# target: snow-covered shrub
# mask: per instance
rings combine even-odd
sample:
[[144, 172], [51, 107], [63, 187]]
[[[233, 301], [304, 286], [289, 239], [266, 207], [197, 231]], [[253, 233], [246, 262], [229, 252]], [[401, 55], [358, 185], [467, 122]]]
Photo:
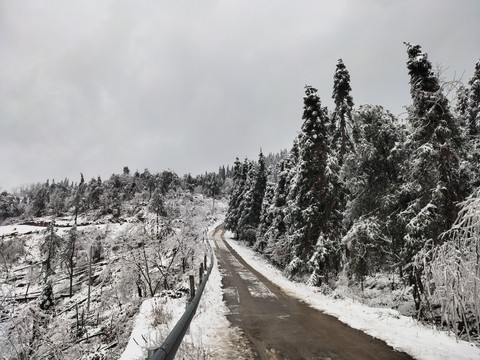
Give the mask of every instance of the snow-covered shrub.
[[[11, 239], [6, 239], [8, 240], [2, 239], [0, 242], [0, 254], [2, 254], [3, 262], [2, 266], [5, 266], [6, 263], [14, 263], [18, 261], [21, 257], [25, 255], [25, 238], [18, 238], [15, 236]], [[9, 271], [7, 268], [5, 270]]]
[[318, 240], [314, 250], [313, 254], [310, 259], [307, 263], [308, 269], [311, 273], [309, 280], [307, 282], [308, 285], [313, 286], [319, 286], [328, 283], [329, 272], [335, 265], [336, 252], [336, 248], [334, 242], [327, 238], [325, 238], [322, 233]]
[[286, 276], [290, 278], [294, 277], [300, 270], [300, 269], [304, 268], [305, 265], [303, 261], [298, 257], [294, 257], [292, 261], [286, 266], [285, 271]]
[[480, 189], [478, 189], [462, 203], [458, 218], [452, 228], [444, 234], [445, 242], [429, 251], [423, 256], [423, 263], [425, 267], [424, 276], [427, 291], [431, 304], [439, 306], [439, 314], [442, 323], [454, 329], [456, 334], [466, 334], [469, 338], [472, 333], [480, 334]]
[[156, 298], [155, 297], [153, 305], [152, 306], [151, 317], [152, 315], [152, 327], [156, 327], [162, 324], [165, 324], [171, 321], [173, 316], [172, 316], [171, 312], [168, 311], [165, 305], [166, 301], [164, 298], [164, 300], [160, 300]]
[[249, 225], [248, 224], [242, 232], [242, 240], [246, 241], [249, 246], [252, 246], [256, 241], [256, 228], [253, 227]]
[[287, 253], [287, 247], [286, 240], [285, 236], [279, 236], [278, 240], [274, 239], [268, 239], [266, 248], [265, 248], [264, 252], [273, 263], [278, 266], [283, 266], [286, 258], [288, 254]]
[[389, 243], [382, 240], [382, 236], [379, 221], [376, 216], [370, 217], [363, 217], [358, 220], [353, 225], [342, 240], [347, 250], [348, 255], [347, 264], [347, 270], [349, 274], [354, 275], [357, 280], [361, 282], [362, 289], [364, 277], [376, 271], [375, 267], [379, 267], [382, 262], [382, 257], [385, 253], [383, 247]]

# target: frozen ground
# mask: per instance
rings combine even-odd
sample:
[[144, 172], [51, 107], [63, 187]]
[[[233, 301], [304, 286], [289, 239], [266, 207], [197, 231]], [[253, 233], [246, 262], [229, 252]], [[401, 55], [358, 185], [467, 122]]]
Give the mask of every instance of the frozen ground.
[[457, 341], [453, 335], [438, 331], [422, 324], [410, 317], [402, 316], [398, 311], [385, 308], [373, 308], [350, 299], [335, 299], [331, 296], [323, 295], [315, 288], [288, 280], [281, 271], [271, 265], [258, 254], [231, 238], [227, 233], [229, 244], [254, 268], [280, 287], [286, 293], [298, 298], [314, 308], [318, 309], [336, 317], [341, 321], [374, 337], [382, 340], [399, 351], [404, 352], [419, 360], [480, 360], [480, 349], [473, 344], [463, 341]]
[[[45, 358], [54, 351], [58, 359], [92, 359], [101, 357], [107, 359], [146, 359], [147, 348], [163, 340], [185, 309], [185, 297], [178, 299], [156, 297], [142, 302], [145, 298], [139, 297], [136, 270], [135, 256], [139, 254], [131, 249], [139, 249], [138, 234], [144, 234], [146, 229], [155, 229], [156, 216], [148, 212], [146, 206], [132, 202], [125, 205], [125, 216], [115, 220], [107, 216], [97, 217], [95, 213], [89, 214], [87, 219], [78, 218], [76, 251], [73, 285], [73, 296], [68, 298], [69, 280], [66, 266], [62, 265], [61, 258], [55, 264], [55, 273], [51, 275], [55, 300], [55, 313], [37, 334], [33, 345], [32, 325], [35, 320], [32, 310], [38, 309], [43, 283], [40, 246], [44, 239], [49, 218], [36, 218], [32, 221], [0, 226], [0, 236], [5, 252], [0, 269], [0, 359], [8, 359], [20, 352], [32, 353], [31, 358]], [[174, 231], [168, 234], [161, 243], [153, 242], [146, 243], [149, 264], [167, 264], [172, 258], [171, 249], [181, 246], [180, 255], [194, 249], [199, 252], [188, 253], [187, 273], [193, 263], [199, 263], [203, 257], [204, 250], [201, 241], [208, 225], [219, 221], [225, 211], [225, 204], [219, 200], [212, 215], [212, 201], [201, 196], [177, 193], [166, 202], [170, 215], [160, 219], [160, 227], [168, 223]], [[229, 327], [225, 314], [227, 310], [222, 304], [221, 276], [215, 267], [190, 332], [180, 350], [186, 359], [214, 358], [225, 359], [233, 347], [242, 348], [241, 343], [236, 344], [237, 332]], [[89, 250], [94, 242], [99, 245], [100, 258], [92, 262], [92, 279], [90, 309], [87, 309], [89, 268]], [[55, 221], [55, 233], [64, 240], [68, 238], [74, 217], [69, 216]], [[179, 262], [174, 264], [168, 276], [172, 287], [179, 291], [184, 287]], [[157, 282], [161, 280], [161, 275], [152, 267], [150, 276]], [[147, 291], [146, 283], [141, 283], [142, 287], [144, 295]]]

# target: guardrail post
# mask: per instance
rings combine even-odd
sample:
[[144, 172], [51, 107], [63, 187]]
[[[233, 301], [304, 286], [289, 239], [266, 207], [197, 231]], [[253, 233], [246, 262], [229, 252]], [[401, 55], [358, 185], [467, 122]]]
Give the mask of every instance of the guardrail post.
[[147, 354], [147, 359], [145, 360], [149, 360], [153, 355], [155, 351], [155, 349], [148, 349]]
[[194, 276], [192, 275], [189, 276], [190, 286], [190, 299], [189, 301], [191, 302], [195, 296], [195, 289]]
[[204, 258], [204, 269], [207, 269], [207, 256], [205, 253]]
[[200, 264], [199, 275], [199, 284], [201, 284], [203, 279], [204, 271], [204, 267], [203, 263]]

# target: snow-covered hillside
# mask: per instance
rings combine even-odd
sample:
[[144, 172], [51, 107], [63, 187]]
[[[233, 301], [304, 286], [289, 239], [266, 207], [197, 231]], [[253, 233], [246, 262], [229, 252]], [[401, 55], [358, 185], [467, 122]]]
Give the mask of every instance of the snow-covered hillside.
[[[98, 217], [88, 213], [79, 217], [75, 228], [73, 215], [58, 218], [44, 217], [17, 224], [0, 226], [2, 265], [0, 269], [1, 283], [1, 296], [0, 348], [5, 359], [49, 358], [58, 359], [118, 359], [125, 350], [138, 313], [145, 314], [147, 304], [155, 305], [147, 316], [152, 326], [168, 324], [184, 309], [188, 291], [187, 280], [192, 271], [196, 274], [206, 252], [206, 231], [224, 215], [225, 203], [217, 202], [212, 215], [212, 200], [201, 195], [193, 195], [189, 192], [174, 191], [165, 198], [165, 214], [157, 219], [145, 202], [130, 202], [131, 209], [119, 218], [109, 215]], [[50, 253], [45, 244], [49, 238], [58, 239], [58, 246]], [[51, 254], [52, 271], [48, 273], [45, 268], [47, 254]], [[72, 257], [67, 247], [72, 238], [76, 238]], [[70, 272], [73, 268], [72, 296], [70, 296]], [[162, 333], [158, 334], [156, 342], [160, 341]], [[138, 358], [144, 356], [140, 351]]]

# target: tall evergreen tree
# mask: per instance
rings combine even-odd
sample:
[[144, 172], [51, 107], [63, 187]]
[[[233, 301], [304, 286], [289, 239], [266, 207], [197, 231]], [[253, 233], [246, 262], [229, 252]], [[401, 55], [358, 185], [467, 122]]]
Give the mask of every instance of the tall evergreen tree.
[[[334, 239], [339, 228], [338, 219], [338, 205], [339, 201], [336, 192], [340, 183], [338, 176], [338, 171], [328, 145], [327, 127], [328, 119], [326, 109], [321, 107], [320, 99], [317, 95], [317, 89], [310, 86], [306, 86], [304, 101], [304, 107], [302, 131], [299, 142], [299, 158], [298, 171], [294, 187], [296, 191], [295, 203], [290, 216], [289, 232], [290, 236], [290, 245], [292, 256], [293, 256], [286, 271], [292, 275], [308, 271], [308, 261], [317, 250], [317, 246], [323, 247], [323, 239], [329, 240]], [[334, 251], [329, 251], [322, 264], [322, 276], [326, 276], [327, 266], [335, 256]]]
[[290, 255], [287, 250], [287, 227], [286, 222], [292, 217], [291, 213], [294, 208], [295, 195], [293, 196], [294, 191], [290, 191], [293, 186], [299, 158], [298, 142], [296, 138], [292, 148], [285, 158], [278, 163], [277, 168], [277, 181], [274, 187], [271, 203], [264, 211], [265, 229], [261, 229], [260, 236], [265, 245], [264, 253], [276, 264], [283, 267], [287, 265], [290, 260]]
[[246, 169], [247, 174], [241, 203], [240, 204], [240, 218], [238, 224], [238, 230], [239, 238], [247, 241], [251, 246], [256, 240], [256, 233], [260, 220], [261, 210], [266, 187], [267, 178], [265, 164], [265, 159], [262, 152], [260, 152], [258, 164], [255, 165], [253, 162], [248, 162]]
[[275, 192], [275, 184], [272, 182], [268, 182], [266, 186], [265, 194], [263, 199], [261, 211], [260, 216], [259, 225], [257, 229], [256, 237], [256, 241], [254, 249], [262, 254], [267, 246], [267, 240], [265, 235], [270, 226], [272, 225], [273, 219], [271, 208], [272, 208], [273, 200]]
[[45, 311], [49, 311], [53, 309], [54, 305], [54, 300], [53, 287], [51, 282], [50, 279], [47, 279], [42, 290], [40, 297], [40, 302], [39, 306], [41, 310]]
[[44, 255], [43, 265], [45, 274], [44, 275], [45, 280], [54, 273], [54, 266], [55, 262], [62, 243], [62, 238], [56, 234], [54, 224], [50, 223], [45, 231], [45, 236], [43, 241], [40, 246], [40, 250]]
[[476, 64], [474, 73], [468, 83], [469, 84], [468, 99], [466, 114], [466, 118], [468, 126], [470, 136], [475, 137], [478, 135], [480, 126], [480, 59]]
[[458, 118], [459, 123], [465, 133], [468, 134], [469, 131], [467, 123], [468, 98], [468, 90], [465, 86], [461, 85], [458, 89], [456, 94], [456, 98], [455, 113]]
[[74, 197], [72, 203], [74, 207], [75, 223], [76, 225], [79, 212], [85, 210], [85, 205], [86, 199], [85, 195], [87, 187], [86, 183], [85, 183], [83, 174], [81, 172], [81, 178], [80, 182], [75, 191]]
[[160, 216], [167, 216], [167, 212], [164, 197], [159, 187], [154, 192], [149, 204], [149, 208], [156, 216], [156, 235], [157, 239], [160, 239], [160, 222], [159, 220]]
[[[468, 182], [463, 177], [460, 165], [462, 160], [460, 157], [462, 145], [461, 134], [458, 124], [450, 112], [448, 100], [442, 93], [438, 78], [434, 73], [426, 53], [422, 52], [420, 46], [407, 43], [408, 60], [407, 65], [410, 77], [411, 93], [413, 103], [409, 110], [409, 119], [412, 131], [408, 138], [406, 144], [411, 154], [410, 162], [411, 166], [405, 174], [405, 182], [402, 190], [407, 200], [407, 207], [401, 214], [405, 227], [405, 239], [406, 243], [403, 255], [405, 262], [411, 262], [414, 256], [429, 240], [436, 245], [441, 242], [441, 233], [447, 230], [453, 223], [457, 215], [458, 210], [456, 204], [463, 199], [465, 192], [464, 184]], [[421, 301], [420, 294], [422, 290], [418, 280], [419, 276], [418, 271], [410, 274], [410, 281], [414, 287], [414, 298], [418, 308]]]
[[255, 238], [253, 229], [249, 225], [250, 212], [254, 201], [253, 195], [253, 191], [255, 180], [255, 171], [253, 162], [251, 160], [245, 159], [243, 166], [243, 171], [245, 175], [245, 179], [243, 183], [242, 193], [241, 193], [238, 210], [239, 217], [238, 218], [237, 231], [238, 239], [246, 241], [250, 244]]
[[51, 210], [51, 214], [54, 216], [61, 216], [66, 209], [66, 199], [69, 193], [69, 189], [65, 186], [63, 182], [56, 183], [54, 181], [50, 187], [49, 196], [49, 206]]
[[73, 282], [75, 263], [76, 249], [76, 245], [78, 238], [78, 234], [76, 224], [69, 230], [67, 240], [64, 246], [64, 259], [63, 259], [66, 264], [69, 277], [69, 296], [72, 297], [73, 295]]
[[480, 185], [480, 139], [479, 135], [480, 129], [480, 59], [476, 64], [474, 73], [467, 84], [470, 86], [463, 91], [459, 90], [459, 100], [457, 103], [457, 113], [465, 124], [468, 149], [467, 155], [468, 167], [472, 181], [472, 186], [475, 188]]
[[103, 190], [102, 183], [100, 176], [97, 179], [93, 178], [90, 181], [87, 187], [86, 191], [86, 195], [88, 206], [92, 209], [98, 209], [100, 206], [100, 201]]
[[396, 255], [398, 239], [393, 237], [388, 226], [388, 217], [393, 211], [391, 196], [396, 190], [400, 184], [400, 168], [405, 159], [403, 150], [398, 148], [405, 140], [404, 131], [397, 125], [395, 117], [380, 106], [367, 105], [360, 108], [353, 113], [356, 134], [355, 143], [355, 151], [347, 156], [342, 170], [349, 199], [344, 214], [344, 226], [348, 231], [343, 238], [347, 251], [347, 270], [362, 280], [364, 276], [380, 268], [388, 269], [397, 262]]
[[340, 60], [339, 58], [334, 76], [334, 82], [332, 98], [334, 99], [335, 107], [332, 117], [332, 131], [334, 147], [338, 147], [339, 155], [339, 163], [342, 164], [345, 154], [353, 149], [353, 145], [349, 133], [352, 129], [352, 109], [354, 104], [352, 96], [350, 94], [351, 89], [350, 82], [350, 75], [341, 58]]
[[220, 193], [221, 193], [221, 189], [223, 181], [221, 177], [221, 176], [216, 173], [212, 172], [213, 173], [206, 173], [203, 179], [203, 187], [204, 191], [207, 195], [208, 196], [212, 197], [212, 211], [214, 211], [215, 205], [215, 200]]
[[244, 170], [244, 167], [237, 157], [233, 169], [233, 184], [230, 197], [229, 204], [227, 212], [225, 219], [225, 225], [226, 229], [232, 231], [236, 233], [238, 229], [238, 223], [240, 216], [240, 206], [245, 185], [246, 175], [247, 175]]
[[263, 201], [267, 185], [267, 171], [265, 163], [265, 158], [262, 152], [260, 152], [257, 166], [255, 176], [255, 182], [253, 190], [253, 203], [252, 203], [250, 219], [249, 224], [256, 228], [259, 225], [262, 206]]
[[46, 209], [49, 202], [49, 194], [48, 190], [49, 186], [48, 180], [47, 183], [43, 185], [37, 185], [32, 204], [32, 208], [34, 215], [35, 216], [39, 217], [44, 215]]
[[227, 174], [226, 171], [225, 166], [221, 166], [220, 168], [219, 166], [219, 170], [218, 174], [220, 178], [222, 185], [225, 182]]

